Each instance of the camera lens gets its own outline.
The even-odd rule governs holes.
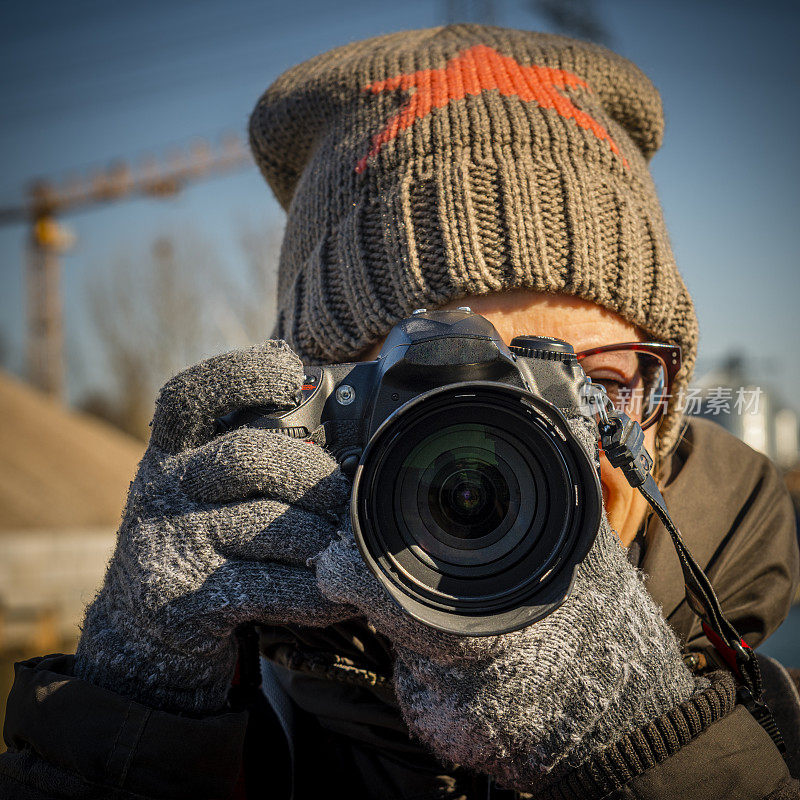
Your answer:
[[[444,464],[432,481],[428,493],[428,502],[432,516],[440,527],[452,536],[464,538],[477,538],[496,528],[502,521],[508,512],[510,497],[508,485],[495,465],[474,456],[457,459],[445,455]]]
[[[491,634],[517,629],[551,612],[567,595],[575,567],[588,551],[599,526],[600,490],[594,466],[559,411],[543,400],[515,387],[489,382],[452,385],[431,391],[406,404],[378,429],[365,451],[355,477],[352,506],[354,528],[363,556],[391,596],[409,613],[426,624],[454,633]]]
[[[427,438],[416,448],[400,468],[399,477],[401,483],[410,476],[419,483],[418,505],[427,504],[422,513],[433,520],[436,526],[449,536],[468,539],[477,539],[497,528],[507,516],[511,502],[511,490],[494,453],[485,447],[492,442],[490,435],[485,426],[452,426],[444,431]],[[449,443],[455,438],[461,441],[473,440],[472,444],[449,449]]]

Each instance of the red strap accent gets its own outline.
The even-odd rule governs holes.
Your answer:
[[[232,679],[231,686],[236,686],[240,685],[241,680],[240,667],[240,658],[237,657],[237,659],[234,674]]]
[[[726,663],[739,679],[743,681],[743,676],[739,664],[739,655],[736,650],[728,645],[705,621],[701,621],[702,628],[714,647]],[[750,646],[743,639],[739,638],[740,643],[745,650],[751,650]]]

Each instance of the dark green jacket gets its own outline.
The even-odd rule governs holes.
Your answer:
[[[72,677],[71,656],[53,656],[20,663],[9,699],[4,734],[9,751],[0,757],[0,799],[95,798],[284,798],[293,782],[295,800],[331,795],[386,800],[513,797],[489,785],[487,779],[437,762],[408,736],[390,693],[391,654],[387,644],[362,625],[315,631],[296,629],[262,631],[268,695],[233,693],[232,703],[247,709],[201,719],[157,711]],[[672,458],[664,465],[666,500],[694,555],[709,574],[727,613],[751,645],[756,646],[783,621],[798,580],[798,558],[793,511],[779,476],[769,462],[709,422],[693,421]],[[711,798],[800,798],[800,787],[769,737],[742,706],[736,706],[732,680],[726,673],[714,673],[710,689],[617,743],[602,756],[572,773],[544,797]],[[649,576],[648,587],[679,636],[691,650],[707,645],[685,603],[679,566],[666,533],[652,518],[630,554]],[[800,699],[788,673],[774,662],[762,659],[767,688],[788,742],[791,771],[800,770]]]

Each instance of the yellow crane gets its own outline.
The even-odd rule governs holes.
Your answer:
[[[174,152],[161,161],[151,157],[133,169],[126,161],[116,161],[107,168],[60,182],[41,179],[31,183],[26,201],[18,206],[0,208],[0,224],[27,222],[29,227],[26,264],[27,304],[27,361],[28,379],[35,386],[53,397],[63,398],[65,381],[63,337],[63,314],[60,286],[60,255],[73,245],[75,237],[58,219],[64,214],[137,196],[161,198],[177,195],[188,183],[217,176],[251,165],[252,160],[246,147],[237,135],[227,135],[214,145],[202,139],[184,150]]]

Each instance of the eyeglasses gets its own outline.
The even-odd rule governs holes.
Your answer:
[[[681,348],[675,345],[655,343],[629,342],[598,347],[577,352],[576,356],[584,371],[594,382],[602,385],[616,408],[638,421],[643,429],[650,427],[661,418],[669,402],[675,378],[681,366]]]

